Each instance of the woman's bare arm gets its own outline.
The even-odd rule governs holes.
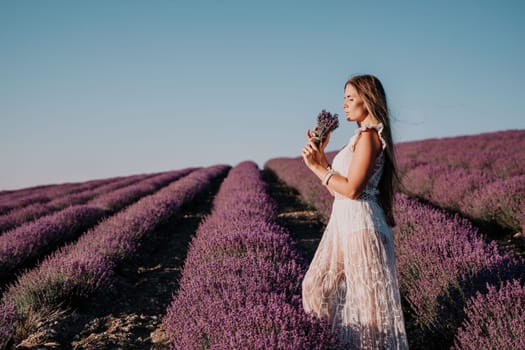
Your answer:
[[[376,158],[380,153],[382,144],[376,131],[372,129],[363,130],[356,143],[350,166],[347,175],[335,173],[330,179],[327,186],[329,191],[338,193],[352,199],[357,199],[362,192],[372,174]],[[311,162],[310,164],[306,163],[314,173],[322,180],[328,171],[328,170],[319,163]]]

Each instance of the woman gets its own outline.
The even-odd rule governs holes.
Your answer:
[[[394,223],[392,205],[396,175],[394,152],[385,92],[380,81],[372,75],[361,75],[352,78],[346,82],[344,92],[345,97],[343,105],[347,121],[357,122],[358,128],[349,142],[335,157],[331,166],[328,162],[324,152],[330,137],[317,148],[312,139],[312,133],[307,130],[308,144],[301,150],[304,162],[334,196],[332,212],[319,246],[303,281],[303,304],[306,312],[328,319],[334,330],[348,349],[408,349],[399,292],[391,227]]]

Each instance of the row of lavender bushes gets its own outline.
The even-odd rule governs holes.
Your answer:
[[[103,192],[85,205],[75,205],[25,224],[4,233],[0,237],[0,286],[4,286],[17,271],[27,267],[64,244],[76,238],[88,228],[93,226],[104,217],[114,213],[144,196],[150,194],[169,183],[183,177],[195,169],[189,168],[160,174],[153,177],[148,176],[140,182],[105,193]]]
[[[488,285],[498,286],[501,282],[516,279],[520,284],[525,284],[525,261],[509,252],[502,249],[494,242],[486,243],[469,221],[458,216],[454,216],[404,195],[397,195],[395,203],[395,213],[396,225],[394,229],[396,253],[400,282],[400,289],[404,299],[410,307],[410,317],[414,324],[417,334],[416,338],[423,338],[420,344],[433,343],[438,348],[450,346],[462,323],[468,321],[465,315],[467,302],[477,294],[486,294]],[[492,339],[496,341],[507,340],[519,335],[525,336],[525,325],[520,329],[509,328],[499,334],[502,339]],[[476,337],[472,335],[471,341],[476,341]]]
[[[494,242],[489,244],[482,240],[476,229],[467,220],[446,213],[403,195],[397,195],[395,202],[395,245],[400,285],[409,339],[412,348],[433,348],[443,348],[453,346],[461,348],[462,344],[469,343],[478,348],[500,348],[496,345],[507,343],[516,338],[525,338],[525,328],[523,324],[516,327],[513,317],[523,317],[525,311],[523,288],[525,281],[524,260],[502,250]],[[282,180],[298,190],[302,197],[327,217],[332,199],[316,177],[305,167],[300,158],[277,158],[266,162],[265,167],[275,172]],[[521,309],[517,315],[515,305],[505,303],[505,295],[521,295],[517,300]],[[499,324],[498,334],[489,334],[484,325]],[[479,314],[479,300],[485,300],[489,302]],[[480,327],[471,327],[472,322],[477,322]],[[480,347],[484,344],[491,344],[495,346]],[[494,288],[498,291],[488,295]]]
[[[320,183],[318,178],[309,172],[301,158],[273,158],[266,162],[264,168],[271,170],[283,181],[291,187],[296,189],[302,200],[307,204],[317,209],[322,215],[325,221],[329,218],[332,207],[332,202],[333,198],[330,194]],[[333,158],[333,152],[328,154],[329,160]]]
[[[61,196],[78,192],[97,186],[106,184],[120,179],[122,177],[115,177],[111,178],[92,180],[79,183],[68,183],[57,185],[38,186],[33,188],[18,190],[4,195],[0,197],[0,215],[4,215],[10,211],[29,205],[39,203],[44,203]]]
[[[20,189],[6,190],[0,190],[0,198],[1,200],[6,199],[12,199],[26,195],[27,193],[34,192],[41,190],[47,190],[53,187],[59,186],[72,185],[74,185],[71,183],[68,183],[64,184],[52,184],[38,185],[29,187],[25,187]]]
[[[29,204],[33,201],[41,201],[43,202],[51,200],[63,195],[70,194],[77,192],[123,179],[140,176],[147,176],[147,174],[138,174],[140,175],[124,176],[120,176],[108,178],[97,179],[79,182],[72,182],[57,184],[40,185],[13,190],[0,190],[0,214],[3,214],[13,208],[23,206]],[[149,175],[153,176],[156,174],[151,174]]]
[[[154,231],[156,227],[179,213],[182,206],[188,203],[205,190],[214,179],[225,175],[229,168],[225,165],[218,165],[193,171],[188,175],[170,184],[154,194],[144,197],[124,210],[108,218],[81,236],[79,240],[62,248],[47,258],[38,266],[20,276],[15,283],[10,286],[3,296],[0,312],[4,311],[6,316],[0,314],[0,318],[9,319],[13,304],[16,309],[18,324],[26,324],[33,319],[38,320],[41,315],[47,315],[51,310],[64,309],[79,301],[85,300],[102,288],[109,287],[116,267],[123,261],[138,253],[143,239]],[[0,333],[13,332],[16,326],[8,323]]]
[[[447,165],[457,168],[476,169],[495,177],[503,179],[525,174],[525,130],[508,130],[475,135],[461,136],[406,142],[396,144],[396,151],[401,155],[414,163],[425,164],[440,164]]]
[[[300,295],[300,284],[305,271],[304,264],[288,233],[275,223],[276,207],[269,196],[256,164],[252,162],[243,162],[231,170],[215,198],[212,213],[201,223],[190,246],[180,282],[180,287],[167,311],[163,324],[172,343],[172,349],[329,349],[337,346],[328,326],[303,313]]]
[[[515,231],[524,232],[525,226],[525,175],[518,175],[507,178],[496,178],[491,174],[479,169],[458,168],[447,165],[430,163],[417,165],[411,168],[404,168],[402,179],[403,191],[412,196],[422,198],[436,205],[446,209],[458,212],[476,221],[494,223],[504,228]],[[401,157],[403,163],[410,163]]]
[[[64,189],[68,188],[73,189],[76,187],[81,186],[87,183],[93,184],[97,182],[109,180],[109,178],[102,179],[95,179],[87,181],[77,182],[71,182],[56,184],[48,184],[26,187],[18,189],[10,190],[0,190],[0,200],[10,200],[23,197],[29,195],[29,194],[34,195],[40,192],[40,194],[45,193],[48,191],[54,191],[59,188],[63,188]],[[111,179],[116,179],[119,177],[115,177]]]
[[[441,207],[458,212],[477,222],[493,224],[515,232],[525,232],[525,166],[525,130],[509,130],[468,136],[452,137],[400,143],[396,145],[399,167],[403,177],[404,191],[409,194],[426,200]]]
[[[459,329],[454,344],[455,349],[460,350],[503,349],[525,349],[525,337],[523,329],[525,324],[525,285],[517,280],[502,282],[500,286],[489,285],[487,294],[476,293],[476,296],[468,300],[466,311],[466,320]]]
[[[120,188],[131,185],[154,175],[135,175],[105,183],[101,185],[97,184],[93,185],[86,189],[79,192],[72,193],[57,197],[44,203],[35,203],[16,209],[14,209],[5,214],[0,216],[0,233],[11,229],[25,223],[73,205],[85,203],[93,198],[114,190]]]

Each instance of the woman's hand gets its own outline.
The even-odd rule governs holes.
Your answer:
[[[329,132],[326,137],[324,141],[320,143],[320,147],[319,145],[320,151],[322,151],[324,154],[327,145],[328,145],[330,139],[331,133],[332,132]],[[315,136],[316,131],[317,127],[315,127],[311,132],[309,128],[307,131],[307,137],[309,141],[313,141],[312,140]]]
[[[314,167],[315,165],[320,164],[319,159],[319,150],[316,146],[313,141],[309,141],[303,148],[301,153],[304,161],[306,165],[310,168]]]
[[[306,165],[310,168],[314,167],[316,165],[320,165],[325,168],[329,164],[324,153],[324,149],[325,149],[330,137],[330,134],[328,134],[324,142],[322,142],[318,148],[313,141],[314,135],[310,130],[307,130],[308,143],[303,148],[301,153],[304,161]]]

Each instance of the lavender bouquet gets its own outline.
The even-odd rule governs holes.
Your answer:
[[[314,135],[313,140],[315,144],[319,147],[320,143],[325,141],[326,137],[327,137],[328,133],[336,129],[339,125],[338,114],[333,115],[329,112],[324,109],[317,115],[317,125],[314,131]]]

